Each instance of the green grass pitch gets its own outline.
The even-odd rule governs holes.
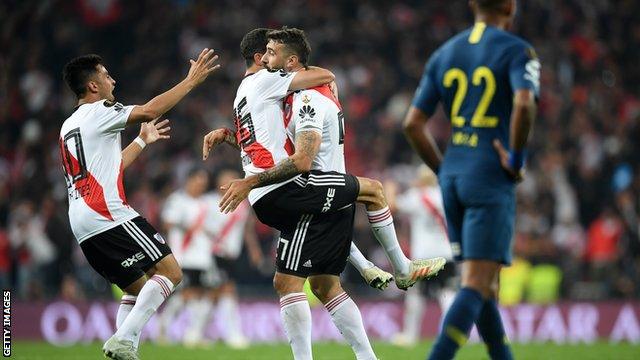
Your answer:
[[[246,350],[233,350],[221,344],[215,344],[209,349],[187,349],[179,345],[161,346],[143,342],[140,352],[141,359],[146,360],[178,359],[183,360],[259,360],[292,359],[291,353],[287,344],[280,343],[271,345],[265,344],[254,345]],[[543,343],[541,344],[513,345],[515,359],[559,359],[566,360],[609,359],[622,360],[640,359],[640,346],[623,343],[618,344],[598,343],[591,345],[559,345]],[[13,345],[11,358],[29,360],[70,360],[103,359],[100,349],[101,344],[94,343],[63,348],[52,346],[43,342],[35,342],[17,341]],[[373,346],[379,358],[385,360],[425,359],[432,342],[426,342],[411,348],[403,348],[376,341]],[[355,358],[349,347],[343,344],[326,342],[313,344],[314,360],[350,360]],[[466,345],[459,353],[458,359],[488,359],[483,346],[479,344]]]

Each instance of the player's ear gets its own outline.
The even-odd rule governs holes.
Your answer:
[[[86,85],[87,89],[90,93],[98,93],[98,89],[99,87],[97,82],[93,80],[89,80]]]
[[[254,64],[257,65],[262,66],[263,64],[262,60],[264,55],[265,54],[259,53],[255,53],[253,56]]]

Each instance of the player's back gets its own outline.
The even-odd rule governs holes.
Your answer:
[[[125,128],[127,119],[134,106],[124,106],[118,103],[101,100],[93,103],[82,104],[66,119],[61,128],[59,142],[65,178],[68,187],[70,224],[76,239],[80,242],[91,236],[114,227],[140,215],[128,206],[123,187],[123,175],[120,132]]]
[[[321,143],[317,156],[313,159],[312,170],[333,171],[345,173],[344,144],[345,131],[344,122],[344,115],[340,102],[333,95],[328,84],[296,92],[288,96],[285,100],[285,123],[288,135],[295,142],[296,134],[301,131],[314,131],[321,136]]]
[[[473,28],[466,30],[452,38],[434,53],[427,66],[427,71],[435,86],[429,91],[437,91],[452,124],[452,133],[441,169],[440,175],[460,175],[500,182],[510,182],[509,178],[500,166],[499,158],[491,143],[496,138],[504,144],[509,144],[509,131],[514,92],[522,87],[531,88],[537,93],[540,67],[533,48],[525,41],[514,35],[483,23],[476,23]]]
[[[266,70],[261,70],[245,77],[238,89],[234,103],[234,113],[236,129],[236,137],[241,148],[241,153],[243,168],[246,176],[257,174],[270,168],[293,153],[293,147],[287,138],[284,126],[281,120],[283,115],[282,104],[282,99],[287,95],[289,86],[295,74],[281,71],[273,72]],[[249,197],[252,203],[268,192],[282,184],[276,184],[252,190]]]

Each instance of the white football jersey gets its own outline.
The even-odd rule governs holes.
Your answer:
[[[163,222],[172,225],[168,233],[168,242],[176,259],[182,268],[201,270],[206,270],[213,266],[212,251],[212,234],[207,232],[207,220],[211,215],[212,203],[210,196],[204,195],[197,198],[192,197],[182,190],[178,190],[170,195],[164,205],[161,216]]]
[[[302,131],[314,131],[321,135],[321,145],[319,151],[312,164],[312,170],[346,172],[344,154],[344,117],[340,103],[333,95],[328,85],[317,87],[296,92],[288,96],[285,100],[285,122],[288,136],[295,142],[296,134]]]
[[[79,243],[90,237],[115,227],[140,215],[128,205],[123,186],[123,175],[121,137],[120,132],[125,128],[127,120],[134,106],[124,106],[119,103],[101,100],[96,102],[80,105],[69,118],[65,120],[61,128],[59,141],[64,173],[68,188],[70,224],[75,237]]]
[[[211,207],[210,214],[207,219],[207,230],[213,235],[212,240],[212,252],[217,256],[233,260],[238,258],[242,249],[245,232],[245,228],[250,212],[250,205],[246,202],[241,203],[232,213],[225,214],[221,212],[218,204],[221,198],[219,194],[211,194]]]
[[[241,148],[241,153],[243,168],[246,176],[257,174],[267,170],[293,153],[293,145],[287,138],[283,122],[283,100],[287,94],[289,86],[296,74],[282,71],[273,72],[263,69],[253,74],[246,76],[238,88],[234,104],[234,113],[236,129],[236,139]],[[274,189],[286,183],[291,180],[255,189],[249,193],[249,199],[252,205],[263,196]]]
[[[415,259],[422,258],[443,257],[450,261],[452,260],[452,253],[446,229],[446,219],[444,213],[442,197],[440,189],[437,185],[433,187],[417,188],[412,188],[397,198],[397,210],[410,218],[411,237],[411,257]]]

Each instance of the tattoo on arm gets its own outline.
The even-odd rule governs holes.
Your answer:
[[[258,177],[258,183],[256,187],[260,187],[277,183],[290,179],[303,172],[298,168],[293,158],[296,154],[301,154],[305,157],[312,159],[316,156],[319,150],[320,140],[320,136],[316,133],[312,131],[303,131],[296,134],[296,153],[291,157],[285,159],[272,168],[257,175]]]
[[[237,143],[237,139],[235,135],[235,132],[227,128],[226,127],[224,142],[239,150],[240,150],[240,145]]]
[[[272,168],[257,175],[258,177],[258,183],[256,187],[260,187],[264,186],[278,183],[287,180],[300,173],[293,160],[292,161],[291,157],[285,159]]]

